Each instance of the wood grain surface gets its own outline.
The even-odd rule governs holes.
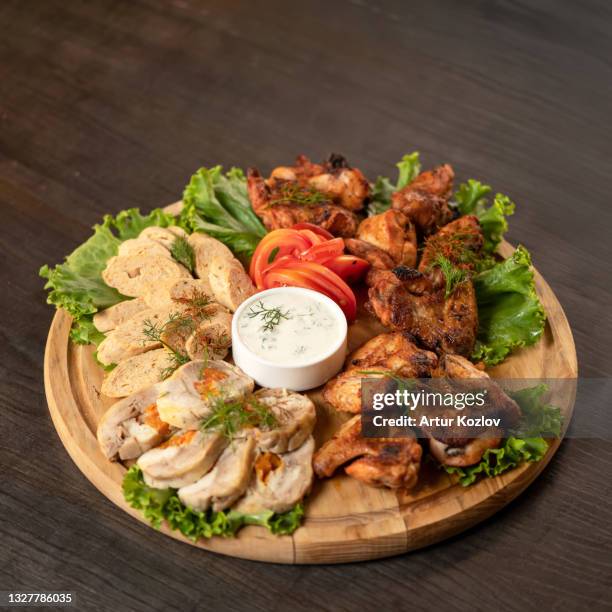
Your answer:
[[[43,387],[43,348],[53,312],[45,303],[38,266],[55,263],[86,238],[103,213],[175,200],[195,167],[217,163],[258,166],[265,171],[303,151],[318,159],[332,150],[343,152],[370,177],[389,172],[403,153],[419,148],[426,164],[454,163],[460,178],[479,177],[518,202],[507,239],[525,244],[564,308],[574,333],[581,376],[611,376],[611,304],[612,150],[612,8],[605,1],[380,2],[186,2],[6,1],[0,3],[0,272],[2,317],[0,321],[1,508],[0,589],[73,590],[83,610],[211,609],[247,610],[394,610],[408,608],[535,610],[561,608],[568,610],[607,610],[612,596],[610,481],[612,458],[610,440],[568,439],[531,488],[493,518],[446,542],[399,557],[344,566],[271,566],[204,553],[158,534],[118,510],[88,482],[66,454],[48,415]]]

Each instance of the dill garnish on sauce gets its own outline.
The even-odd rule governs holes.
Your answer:
[[[291,318],[288,311],[283,313],[279,307],[267,308],[261,299],[254,305],[252,305],[247,313],[248,318],[254,318],[261,317],[264,324],[262,329],[265,331],[271,331],[280,323],[282,319],[288,320]]]

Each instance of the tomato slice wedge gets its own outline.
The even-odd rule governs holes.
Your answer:
[[[293,255],[297,256],[311,247],[312,243],[303,235],[298,230],[292,229],[278,229],[269,233],[261,240],[256,249],[251,260],[249,271],[251,277],[257,288],[261,289],[263,280],[262,276],[265,269],[281,256],[289,255]]]
[[[273,268],[265,272],[263,281],[265,289],[283,286],[297,286],[318,291],[331,298],[340,306],[349,322],[353,321],[356,317],[357,308],[355,295],[348,285],[336,274],[322,265],[317,263],[300,261],[293,263],[286,267]]]
[[[312,261],[316,263],[323,263],[342,254],[344,250],[344,242],[342,238],[333,238],[335,239],[325,241],[314,245],[304,252],[302,254],[299,258],[305,261]]]
[[[333,258],[326,260],[323,265],[335,273],[347,283],[352,284],[360,281],[364,277],[370,266],[369,262],[353,255],[345,254],[341,254]]]
[[[304,222],[294,224],[291,228],[293,229],[304,230],[309,230],[320,236],[325,239],[330,240],[335,237],[328,231],[323,228],[312,223]]]

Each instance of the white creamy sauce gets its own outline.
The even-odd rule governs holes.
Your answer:
[[[339,342],[341,333],[340,324],[327,305],[309,297],[281,293],[256,300],[243,312],[238,323],[239,334],[245,345],[254,353],[271,362],[292,365],[298,365],[307,363],[326,353]]]

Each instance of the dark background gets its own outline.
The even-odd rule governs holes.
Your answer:
[[[137,205],[145,210],[177,200],[191,173],[201,165],[257,165],[263,172],[304,152],[319,160],[332,150],[343,153],[370,177],[396,173],[393,164],[406,152],[420,149],[425,165],[452,162],[461,178],[479,177],[518,202],[508,239],[525,244],[562,303],[573,328],[582,376],[610,376],[611,311],[612,5],[602,2],[412,2],[368,0],[349,2],[60,2],[3,1],[0,5],[0,179],[1,283],[0,358],[1,396],[0,589],[75,590],[81,609],[308,609],[353,610],[419,608],[466,610],[603,609],[611,600],[610,478],[612,459],[609,442],[567,440],[535,485],[491,520],[450,541],[398,558],[344,566],[294,567],[264,565],[209,554],[159,535],[121,512],[92,487],[71,461],[57,437],[47,411],[42,379],[44,341],[52,315],[36,272],[42,263],[56,263],[87,237],[100,215]]]

